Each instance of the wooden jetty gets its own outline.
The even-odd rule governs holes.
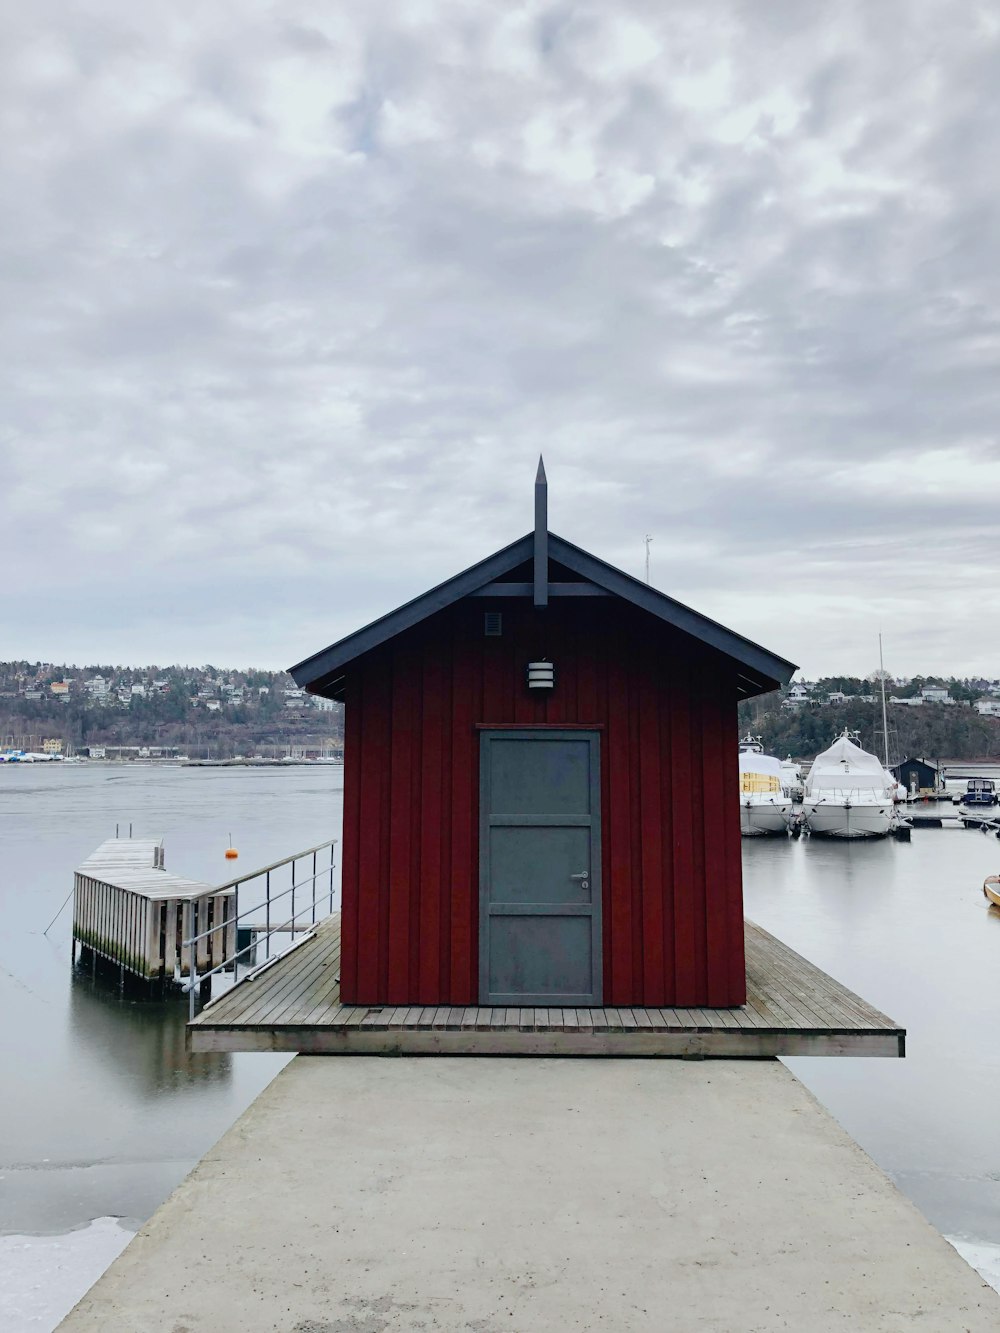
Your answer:
[[[483,1055],[658,1056],[765,1058],[786,1055],[904,1056],[905,1030],[753,922],[746,922],[747,1004],[725,1008],[358,1005],[340,1003],[341,917],[337,912],[312,929],[304,941],[206,1006],[188,1027],[190,1048],[195,1051],[282,1051],[307,1053]]]
[[[913,828],[977,829],[994,829],[1000,826],[1000,818],[997,814],[987,815],[961,814],[957,815],[927,814],[913,814],[907,811],[906,822]]]
[[[214,889],[207,884],[166,873],[162,840],[120,839],[106,840],[74,873],[73,941],[81,945],[81,960],[115,968],[122,983],[126,978],[154,990],[166,990],[191,974],[191,953],[183,941],[202,930],[215,928],[198,943],[195,964],[198,973],[206,973],[234,955],[235,935],[232,887]]]

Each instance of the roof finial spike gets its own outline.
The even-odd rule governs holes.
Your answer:
[[[546,607],[548,602],[548,529],[547,506],[547,483],[543,461],[540,455],[535,484],[535,521],[533,551],[533,601],[535,607]]]

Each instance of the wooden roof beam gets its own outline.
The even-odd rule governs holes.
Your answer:
[[[476,597],[534,597],[535,583],[508,581],[494,581],[470,594]],[[578,596],[594,596],[607,597],[611,595],[608,591],[588,581],[554,582],[546,584],[548,597]]]

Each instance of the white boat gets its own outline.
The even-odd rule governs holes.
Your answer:
[[[792,802],[783,787],[782,763],[776,758],[765,754],[759,739],[748,735],[740,743],[739,758],[741,835],[748,836],[785,833],[792,817]]]
[[[846,729],[826,751],[816,757],[804,784],[803,813],[811,833],[847,838],[881,837],[889,833],[895,821],[894,801],[897,784],[877,757],[863,750]]]

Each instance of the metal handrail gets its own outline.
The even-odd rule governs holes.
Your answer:
[[[214,895],[230,888],[235,888],[249,880],[266,874],[294,860],[298,860],[329,847],[337,845],[339,839],[332,839],[308,848],[290,857],[286,857],[271,864],[222,884],[208,891]]]
[[[181,988],[189,994],[189,1017],[194,1018],[198,992],[203,984],[217,973],[231,969],[238,982],[237,968],[241,957],[265,944],[267,961],[271,962],[271,939],[277,934],[291,932],[292,946],[295,942],[297,918],[311,912],[311,923],[302,922],[303,933],[325,915],[333,913],[333,875],[335,868],[334,853],[339,839],[331,839],[210,889],[185,903],[183,949],[187,951],[189,978]],[[235,912],[204,930],[197,931],[200,903],[233,889]],[[263,909],[266,915],[262,931],[259,922],[253,922],[255,937],[246,945],[227,953],[227,931],[236,931],[241,921]],[[198,943],[222,931],[222,961],[203,972],[198,971]],[[239,911],[239,890],[260,877],[264,879],[264,899],[243,911]],[[291,884],[279,892],[271,893],[271,874],[287,865],[291,870]],[[271,927],[271,905],[291,894],[290,914],[282,913],[282,921]],[[302,879],[296,879],[296,864],[311,855],[313,874]],[[296,913],[295,906],[296,894],[312,886],[311,900]],[[329,888],[318,898],[316,892],[317,880],[329,876]],[[328,848],[330,853],[329,864],[318,870],[318,854]],[[328,902],[328,909],[317,916],[317,905],[322,906]]]
[[[233,924],[240,918],[247,916],[252,912],[263,908],[267,909],[268,905],[276,902],[306,885],[313,883],[322,875],[328,875],[332,867],[328,866],[314,875],[306,879],[296,881],[295,883],[279,893],[272,894],[264,902],[260,903],[255,907],[246,909],[239,913],[239,917],[228,918],[225,922],[215,925],[183,941],[184,945],[187,946],[218,932],[226,926]],[[222,891],[227,887],[234,887],[232,886],[222,886],[219,888],[212,890],[210,894],[199,895],[196,901],[212,896]],[[296,860],[301,859],[302,856],[309,855],[313,848],[309,852],[305,852],[300,854],[294,858],[288,858],[288,862],[277,863],[279,865],[289,863],[294,859]],[[270,873],[267,871],[260,871],[247,878],[252,878],[262,873]],[[336,840],[332,840],[331,846],[336,845]],[[242,883],[247,881],[237,881],[237,884]],[[273,866],[268,869],[273,870]],[[264,929],[269,929],[266,925]],[[271,933],[275,933],[272,928]]]

